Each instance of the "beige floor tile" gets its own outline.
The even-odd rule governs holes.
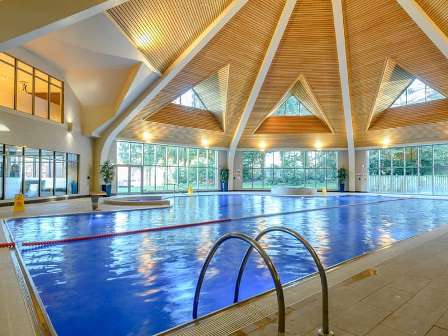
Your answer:
[[[318,329],[322,323],[322,314],[320,301],[315,303],[300,307],[300,305],[296,306],[294,310],[287,314],[286,319],[286,330],[289,332],[295,332],[303,335],[309,332],[309,331]]]
[[[417,295],[402,306],[384,321],[384,325],[402,331],[411,335],[425,335],[442,315],[446,310],[448,306],[448,296],[433,288],[427,287],[420,291]]]
[[[331,331],[333,331],[335,336],[356,336],[344,330],[337,328],[330,328]],[[314,331],[312,331],[305,335],[307,336],[317,336],[317,330],[312,330]]]
[[[436,326],[438,326],[445,329],[448,329],[448,311],[446,311],[438,321],[437,320]]]
[[[444,275],[439,277],[438,277],[429,282],[428,287],[434,288],[437,289],[444,291],[448,291],[448,275]]]
[[[408,292],[414,293],[414,294],[418,292],[429,284],[431,280],[428,279],[423,277],[415,276],[404,276],[404,275],[397,278],[389,284],[393,287],[404,290]]]
[[[407,336],[407,334],[401,332],[380,324],[368,333],[367,336]]]
[[[438,327],[434,327],[425,335],[428,336],[448,336],[448,331],[447,329],[443,329]]]
[[[359,302],[369,294],[364,292],[358,288],[354,288],[350,286],[342,285],[344,286],[338,286],[334,288],[330,288],[329,293],[329,304],[332,311],[340,312],[349,308]]]
[[[389,286],[380,289],[362,300],[362,302],[369,304],[376,307],[391,310],[395,310],[409,300],[413,295],[412,293],[399,289]]]
[[[378,324],[386,318],[391,312],[384,309],[380,309],[371,305],[365,304],[367,303],[360,302],[349,309],[335,316],[331,321],[332,325],[336,327],[347,331],[355,335],[364,335],[372,329]]]

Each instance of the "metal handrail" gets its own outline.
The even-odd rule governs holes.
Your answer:
[[[258,242],[252,238],[245,234],[236,232],[229,233],[222,236],[216,241],[209,253],[202,267],[196,287],[193,306],[193,319],[197,319],[197,313],[199,302],[200,293],[207,270],[211,261],[219,247],[226,241],[230,239],[238,239],[244,241],[250,245],[250,252],[254,249],[259,253],[270,272],[274,282],[277,298],[279,314],[278,329],[278,335],[285,335],[285,305],[283,291],[279,275],[271,259]]]
[[[329,336],[334,334],[329,328],[329,320],[328,297],[328,284],[325,269],[313,247],[308,242],[308,241],[297,232],[291,229],[284,227],[272,227],[262,231],[256,236],[255,241],[258,242],[265,235],[271,232],[280,231],[289,234],[298,240],[304,245],[311,255],[317,267],[320,277],[322,289],[322,328],[318,332],[318,336]],[[253,248],[251,245],[242,260],[237,279],[235,287],[234,298],[234,303],[238,302],[241,282],[244,271]]]

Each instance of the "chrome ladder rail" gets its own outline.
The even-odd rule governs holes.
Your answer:
[[[210,263],[219,247],[226,241],[232,239],[236,239],[244,241],[250,245],[250,252],[254,249],[259,253],[269,270],[275,285],[275,287],[277,298],[279,315],[278,322],[278,335],[281,336],[285,334],[285,304],[283,290],[279,275],[271,259],[258,242],[252,238],[245,234],[236,232],[229,233],[222,236],[215,242],[206,259],[202,267],[197,284],[194,297],[193,310],[193,319],[197,319],[197,313],[199,302],[200,293],[206,273]]]
[[[335,334],[329,328],[329,320],[328,297],[328,284],[325,269],[313,247],[308,242],[308,241],[297,232],[291,229],[284,227],[272,227],[267,229],[266,229],[259,233],[254,240],[258,243],[262,237],[268,233],[278,231],[286,233],[292,236],[301,242],[306,248],[311,255],[317,267],[320,276],[322,291],[322,328],[318,330],[318,336],[330,336]],[[246,267],[248,260],[253,249],[253,244],[248,249],[241,263],[235,287],[234,298],[234,303],[238,302],[241,282],[243,273]]]

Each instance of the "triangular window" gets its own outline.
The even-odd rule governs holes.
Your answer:
[[[433,89],[418,79],[414,79],[411,83],[395,101],[391,106],[391,108],[408,105],[423,103],[435,100],[447,98],[437,91]]]
[[[172,103],[176,104],[195,108],[200,109],[207,110],[206,106],[205,105],[199,96],[193,88],[184,93],[173,101]]]
[[[272,115],[277,116],[305,116],[312,115],[312,114],[298,98],[292,95],[282,103],[275,111]]]

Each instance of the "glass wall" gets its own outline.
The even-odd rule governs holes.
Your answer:
[[[13,199],[16,194],[23,193],[26,198],[45,196],[72,194],[78,194],[79,158],[78,154],[51,151],[17,146],[5,145],[0,145],[0,199]]]
[[[24,158],[25,162],[24,167],[24,195],[27,197],[39,197],[39,180],[40,166],[39,149],[25,148],[25,154]]]
[[[136,193],[157,191],[178,190],[186,190],[190,184],[195,190],[217,190],[217,151],[208,149],[149,144],[145,144],[133,142],[117,141],[117,193]]]
[[[5,145],[5,198],[7,199],[11,199],[17,194],[21,192],[22,188],[22,171],[23,149],[22,147]]]
[[[281,185],[316,188],[317,189],[327,188],[327,190],[337,190],[337,160],[338,162],[337,152],[333,151],[281,151],[271,152],[247,151],[242,153],[243,179],[243,189],[270,189],[272,186]]]
[[[63,82],[54,78],[43,72],[13,57],[4,53],[0,53],[0,106],[4,106],[22,112],[30,114],[57,122],[64,123],[63,108]]]
[[[78,156],[77,154],[69,153],[67,155],[67,189],[68,187],[67,193],[70,194],[75,194],[79,193],[78,182],[79,171]]]
[[[373,192],[398,193],[425,194],[443,195],[448,194],[448,145],[424,145],[420,146],[414,146],[382,149],[368,150],[369,164],[369,168],[368,191]]]
[[[67,194],[67,156],[65,153],[59,152],[55,152],[55,166],[54,173],[55,177],[54,192],[55,195],[63,195]]]

